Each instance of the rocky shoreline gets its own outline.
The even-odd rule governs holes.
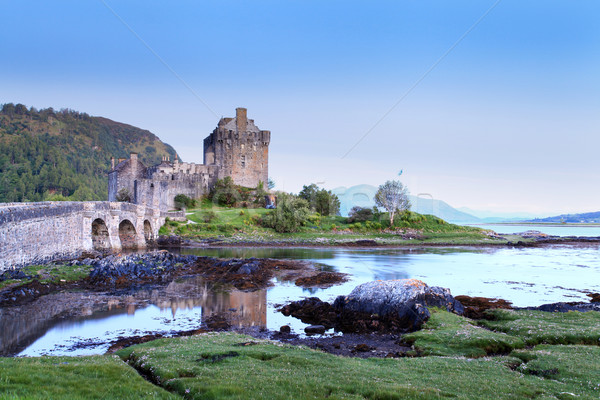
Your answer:
[[[394,281],[376,281],[360,285],[347,296],[340,296],[331,304],[314,297],[292,302],[280,307],[280,312],[309,324],[304,333],[292,333],[289,326],[282,326],[279,331],[245,327],[235,328],[227,313],[214,314],[196,329],[173,333],[169,336],[185,336],[211,331],[236,331],[260,338],[268,338],[292,344],[300,344],[341,355],[360,357],[394,357],[411,355],[411,346],[402,339],[403,334],[418,330],[429,317],[428,307],[439,307],[474,320],[489,318],[488,309],[518,309],[505,300],[463,296],[452,297],[447,289],[428,286],[421,281],[410,279]],[[255,291],[270,286],[273,278],[293,282],[298,286],[309,287],[335,285],[347,279],[344,274],[320,270],[310,263],[299,261],[251,258],[245,259],[225,259],[174,254],[163,250],[144,254],[112,255],[89,254],[66,264],[73,266],[92,266],[88,278],[72,282],[57,282],[41,283],[36,279],[23,285],[10,286],[0,290],[0,306],[7,307],[27,303],[52,292],[75,289],[98,291],[167,283],[179,277],[198,276],[213,285],[218,285],[225,290]],[[600,311],[600,294],[591,294],[591,302],[564,302],[520,309],[554,312],[581,311]],[[147,334],[143,336],[124,337],[110,343],[111,351],[131,345],[164,337],[159,334]],[[20,270],[1,274],[0,279],[34,279]],[[333,334],[324,332],[334,330]]]
[[[432,243],[419,240],[404,240],[392,243],[373,239],[350,239],[340,238],[339,240],[299,239],[254,241],[245,239],[234,239],[222,237],[216,237],[196,240],[192,240],[178,236],[161,236],[156,243],[162,248],[198,248],[261,247],[269,248],[294,247],[339,248],[372,248],[427,247],[467,246],[472,247],[542,247],[556,245],[571,245],[576,246],[581,245],[600,244],[600,237],[558,236],[539,235],[533,236],[523,236],[519,239],[515,240],[512,235],[497,235],[496,238],[511,238],[511,240],[501,241],[493,241],[486,238],[476,242],[458,243],[452,241]]]
[[[61,262],[71,266],[92,266],[88,277],[72,282],[56,281],[41,283],[39,277],[28,276],[20,270],[11,271],[0,275],[0,281],[22,279],[28,283],[9,285],[0,291],[0,307],[20,305],[34,300],[46,294],[62,290],[79,289],[98,291],[169,282],[179,277],[200,276],[209,284],[221,286],[225,290],[232,288],[245,291],[253,291],[271,286],[274,277],[284,281],[290,281],[301,287],[326,287],[345,281],[347,276],[341,273],[321,271],[311,263],[304,261],[250,258],[246,259],[223,259],[190,255],[177,255],[164,250],[140,254],[118,255],[87,254],[75,260]]]
[[[283,315],[295,317],[308,325],[303,333],[291,332],[290,326],[284,325],[277,331],[250,327],[234,328],[225,313],[211,316],[198,330],[177,332],[172,336],[185,336],[212,331],[233,331],[262,339],[268,339],[294,345],[301,345],[340,356],[366,358],[412,357],[419,356],[412,345],[403,338],[406,333],[420,330],[422,324],[428,320],[429,316],[421,313],[430,313],[426,307],[440,307],[456,314],[475,320],[493,320],[493,314],[486,313],[487,310],[503,309],[514,310],[535,310],[547,312],[590,311],[600,311],[600,294],[594,293],[589,294],[590,302],[561,302],[526,308],[512,307],[511,303],[505,300],[480,297],[460,296],[452,297],[447,289],[436,287],[430,288],[424,283],[417,280],[408,279],[396,281],[378,281],[360,285],[349,296],[339,296],[332,304],[314,297],[292,302],[283,306],[279,310]],[[125,338],[112,344],[109,352],[131,345],[153,340],[163,336],[147,335],[142,337]],[[396,301],[388,297],[385,304],[375,305],[375,310],[373,300],[385,298],[385,294],[378,296],[382,292],[381,284],[392,285],[388,292],[396,293]],[[405,288],[413,293],[406,296]]]

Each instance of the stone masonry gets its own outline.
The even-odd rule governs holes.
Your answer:
[[[7,269],[35,263],[41,263],[55,259],[75,257],[82,251],[97,250],[120,250],[124,248],[135,248],[142,249],[158,236],[158,231],[164,222],[167,214],[144,206],[129,203],[111,202],[43,202],[39,203],[0,203],[0,272]]]
[[[268,149],[270,142],[270,131],[261,130],[254,124],[254,120],[247,118],[247,110],[243,108],[236,108],[236,118],[222,118],[212,133],[204,139],[204,164],[187,163],[181,162],[176,158],[173,162],[165,158],[159,165],[147,167],[138,160],[137,154],[132,153],[129,159],[112,160],[111,170],[109,174],[109,201],[116,201],[119,191],[125,189],[130,194],[131,202],[166,211],[173,209],[175,195],[182,194],[195,199],[209,192],[217,180],[230,176],[237,185],[255,188],[261,182],[266,186],[268,178]]]

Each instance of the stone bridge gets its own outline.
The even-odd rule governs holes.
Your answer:
[[[40,202],[38,203],[0,203],[0,271],[25,265],[62,258],[75,257],[83,251],[100,250],[143,249],[158,236],[158,230],[164,224],[167,213],[143,205],[115,202]]]

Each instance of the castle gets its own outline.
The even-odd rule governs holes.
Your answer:
[[[217,126],[209,136],[204,139],[204,164],[200,164],[180,162],[177,158],[172,162],[166,158],[158,165],[147,167],[138,160],[137,154],[132,153],[129,159],[111,159],[111,168],[108,189],[109,201],[117,201],[117,194],[121,191],[128,194],[132,203],[145,205],[165,211],[173,209],[175,195],[182,194],[192,198],[197,198],[209,192],[217,180],[230,176],[237,185],[255,188],[261,181],[266,185],[268,178],[268,148],[270,141],[270,131],[261,130],[254,124],[254,120],[247,118],[247,110],[243,108],[236,108],[236,118],[221,118]]]

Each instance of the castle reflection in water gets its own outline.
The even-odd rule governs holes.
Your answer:
[[[95,292],[79,292],[57,293],[44,296],[30,303],[21,306],[0,308],[0,356],[4,356],[17,354],[58,325],[62,326],[111,317],[125,314],[135,316],[136,312],[151,305],[158,307],[162,311],[169,310],[173,321],[184,310],[201,309],[202,321],[197,321],[196,327],[212,315],[226,313],[233,327],[252,327],[267,328],[267,311],[266,290],[248,292],[220,290],[205,283],[199,277],[186,280],[172,282],[165,286],[148,289],[142,289],[124,294],[111,294]]]

